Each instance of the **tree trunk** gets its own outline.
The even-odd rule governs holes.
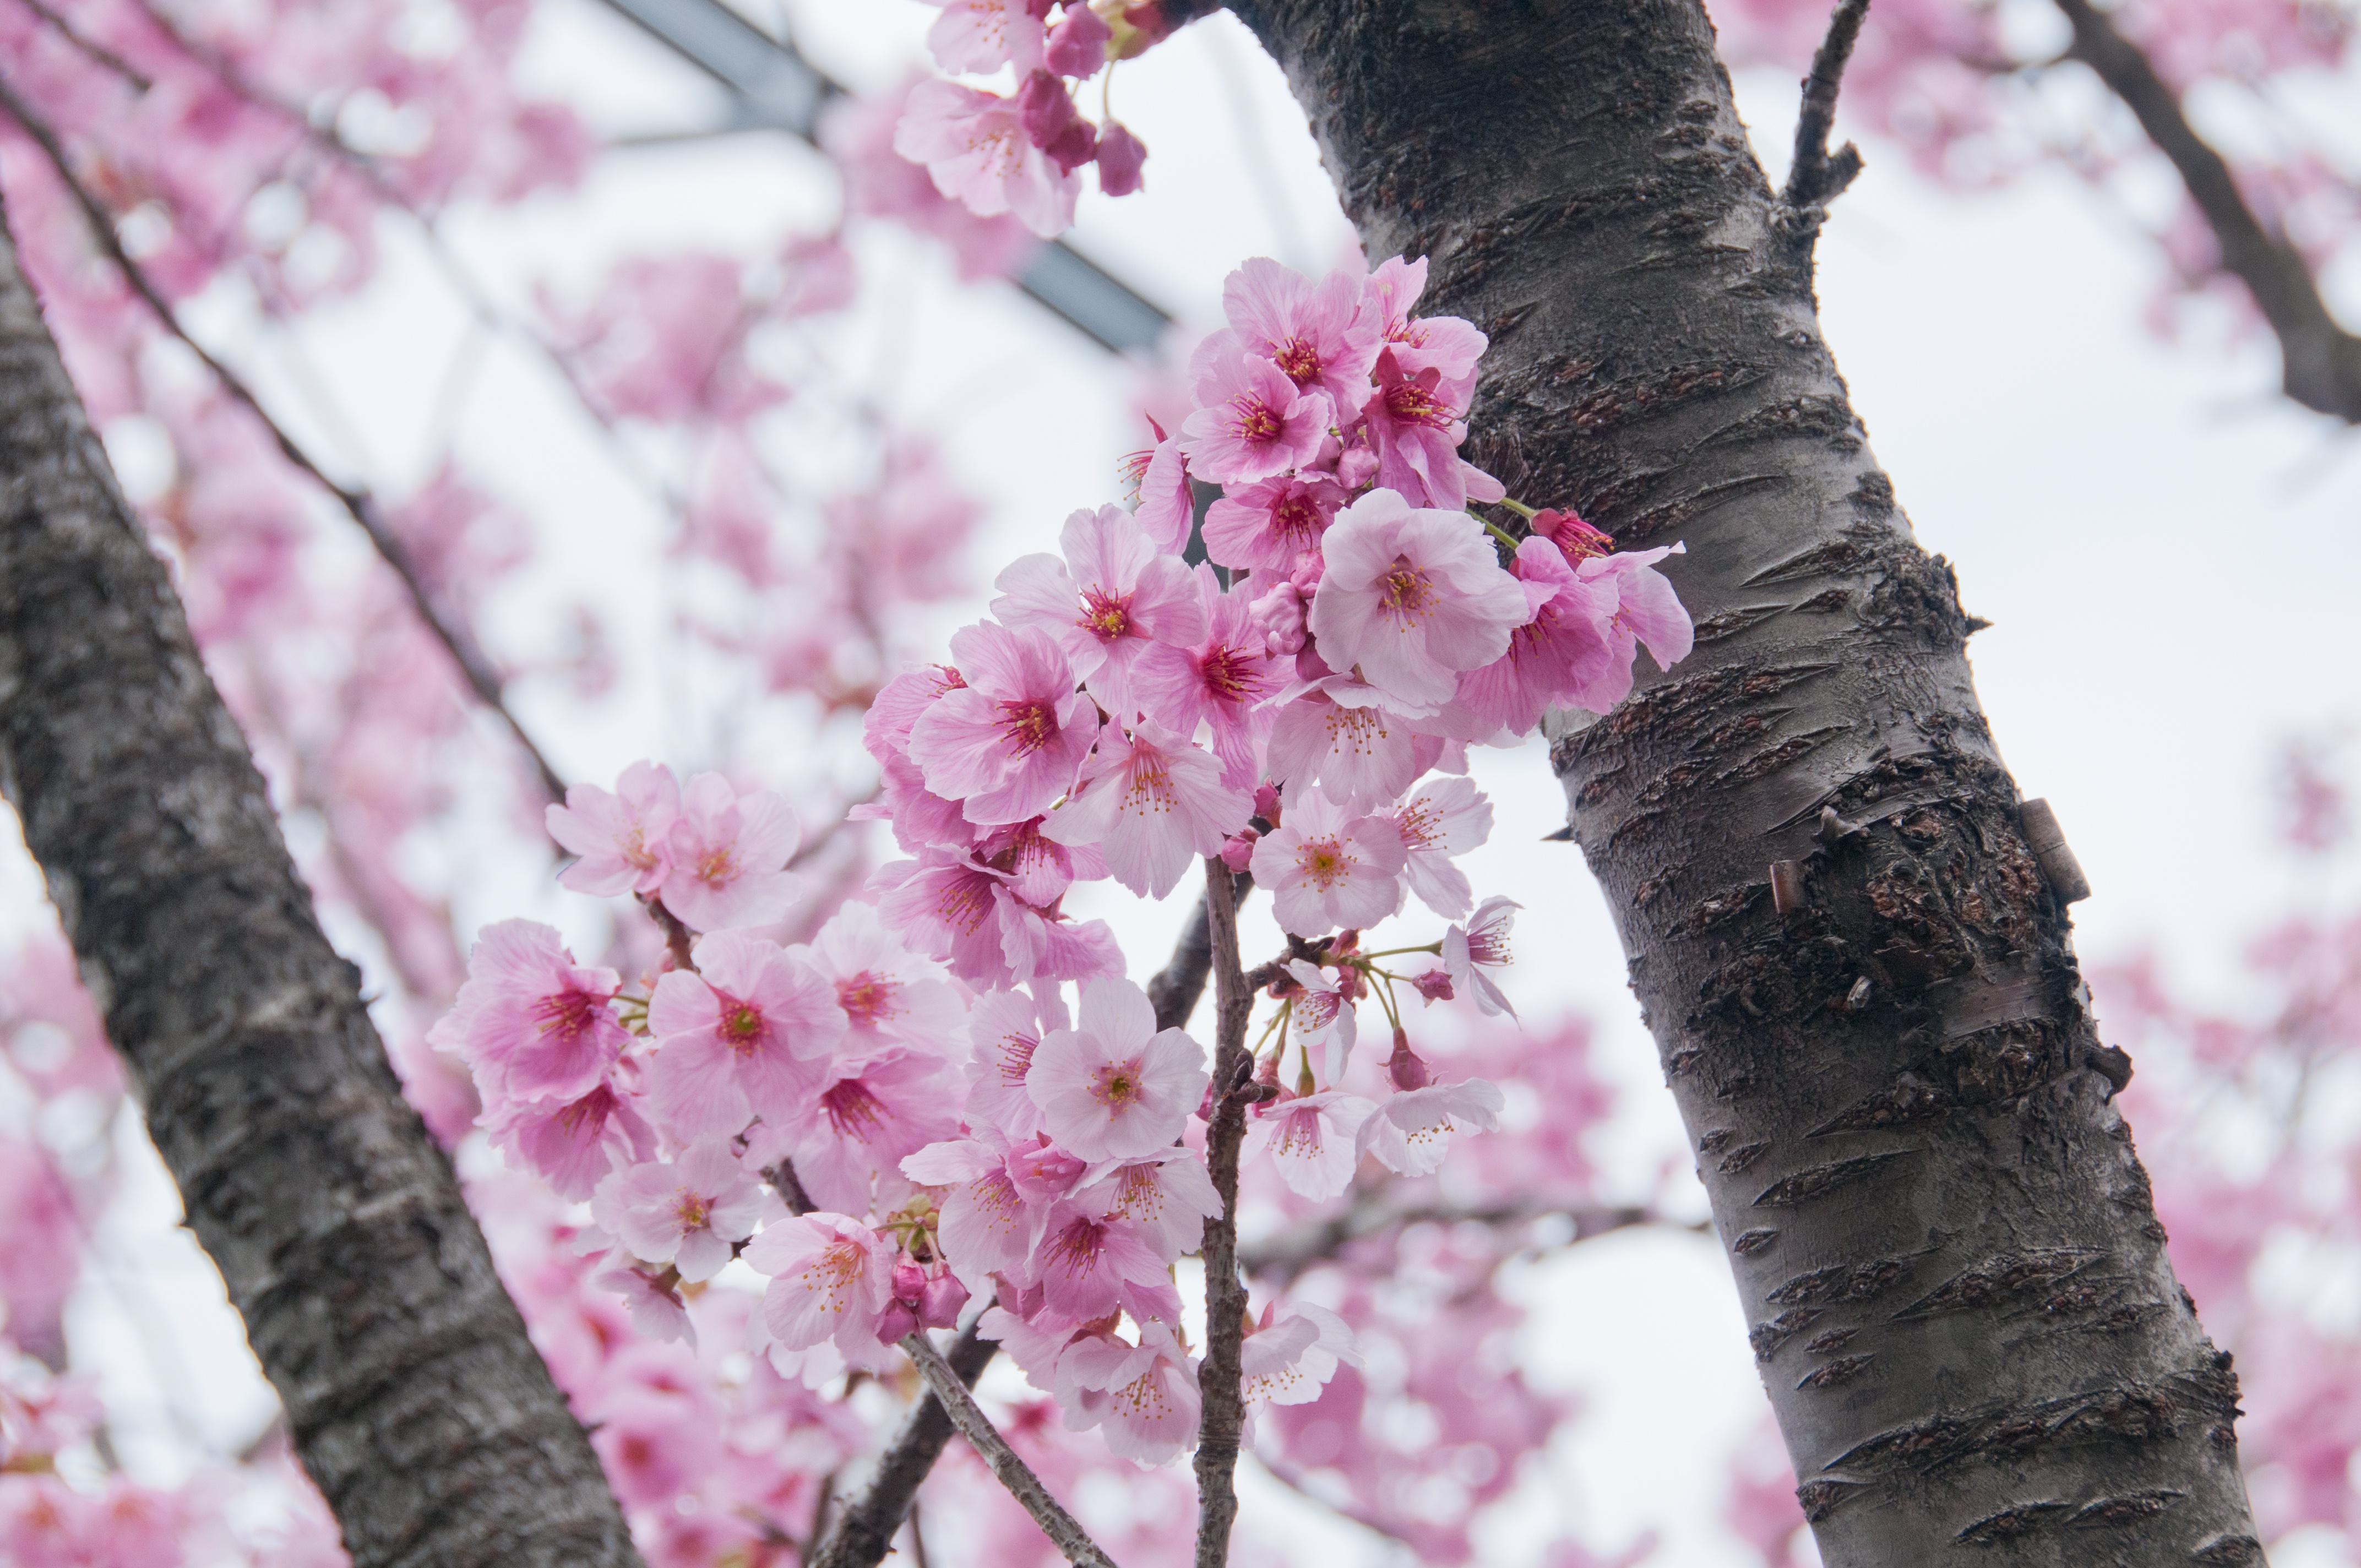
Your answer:
[[[402,1099],[358,992],[358,975],[322,934],[240,733],[204,671],[165,569],[119,492],[5,233],[0,236],[0,773],[113,1042],[132,1072],[152,1135],[280,1398],[298,1453],[335,1513],[357,1568],[639,1563],[594,1453],[526,1335],[445,1159]]]
[[[2127,1068],[2094,1034],[2061,903],[2044,881],[1971,683],[1953,576],[1914,543],[1816,325],[1809,214],[1783,209],[1752,155],[1697,0],[1233,0],[1287,71],[1369,254],[1429,257],[1428,308],[1465,314],[1490,334],[1470,454],[1529,502],[1574,506],[1628,548],[1686,542],[1666,568],[1699,621],[1697,652],[1598,723],[1556,727],[1553,751],[1579,841],[1614,907],[1637,991],[1699,1159],[1806,1510],[1830,1568],[1944,1562],[1954,1544],[2009,1565],[2258,1562],[2235,1450],[2235,1381],[2170,1272],[2146,1177],[2111,1097]],[[1771,864],[1797,861],[1800,897],[1773,902]]]

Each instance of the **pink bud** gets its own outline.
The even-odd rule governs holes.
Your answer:
[[[877,1332],[880,1343],[890,1345],[897,1343],[918,1327],[918,1317],[911,1307],[897,1299],[891,1304],[880,1317]]]
[[[906,1256],[896,1261],[892,1273],[892,1294],[897,1301],[915,1305],[920,1299],[927,1283],[926,1272],[920,1266]]]
[[[1225,840],[1219,853],[1221,860],[1234,872],[1245,872],[1248,868],[1255,842],[1261,836],[1254,829],[1249,828]]]
[[[1147,153],[1144,144],[1123,125],[1110,121],[1100,133],[1096,155],[1101,190],[1109,196],[1122,196],[1136,192],[1142,187],[1142,170]]]
[[[1305,646],[1305,611],[1302,596],[1290,582],[1279,582],[1254,600],[1249,609],[1250,617],[1264,630],[1267,652],[1274,657],[1298,654]]]
[[[1281,805],[1279,791],[1271,784],[1267,783],[1257,785],[1254,797],[1254,814],[1275,827],[1281,822]]]
[[[1428,1002],[1453,1000],[1455,992],[1448,972],[1443,970],[1434,970],[1411,977],[1411,986]]]
[[[1108,23],[1084,6],[1069,6],[1063,18],[1048,34],[1045,59],[1050,70],[1073,78],[1090,78],[1106,64],[1105,45],[1113,34]]]
[[[928,1279],[918,1302],[918,1319],[928,1328],[947,1328],[954,1326],[970,1296],[968,1289],[943,1266],[938,1265],[935,1273]]]
[[[1390,1080],[1398,1090],[1410,1091],[1425,1088],[1431,1083],[1431,1076],[1426,1063],[1411,1051],[1405,1029],[1398,1027],[1393,1031],[1393,1052],[1385,1064]]]
[[[1095,157],[1095,127],[1077,114],[1063,82],[1049,71],[1037,69],[1028,76],[1017,93],[1020,120],[1030,141],[1059,164],[1061,171],[1069,172]]]
[[[1544,509],[1535,513],[1530,525],[1532,533],[1555,542],[1570,564],[1577,564],[1586,559],[1606,554],[1613,550],[1614,542],[1610,536],[1587,523],[1572,511]]]
[[[1348,490],[1356,490],[1374,478],[1379,466],[1379,458],[1366,443],[1350,447],[1340,455],[1335,467],[1338,481]]]

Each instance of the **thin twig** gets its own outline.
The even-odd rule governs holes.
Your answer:
[[[1064,1508],[989,1420],[961,1377],[922,1330],[915,1330],[899,1342],[955,1427],[1018,1503],[1023,1506],[1059,1551],[1077,1568],[1116,1568],[1112,1560]]]
[[[153,81],[129,63],[122,55],[103,46],[76,28],[70,20],[41,0],[18,0],[21,4],[60,35],[72,47],[90,60],[120,76],[143,94],[153,90]]]
[[[1207,1346],[1200,1374],[1202,1411],[1195,1459],[1200,1510],[1195,1568],[1224,1568],[1236,1510],[1235,1475],[1244,1422],[1241,1358],[1247,1299],[1236,1266],[1236,1214],[1239,1158],[1247,1099],[1254,1094],[1252,1057],[1244,1045],[1255,993],[1246,986],[1240,958],[1235,887],[1227,866],[1218,858],[1207,858],[1205,899],[1217,1012],[1216,1044],[1213,1066],[1213,1112],[1206,1140],[1208,1168],[1223,1210],[1204,1223],[1202,1250],[1206,1290]]]
[[[931,1390],[921,1393],[861,1495],[847,1505],[809,1562],[809,1568],[874,1568],[887,1554],[906,1513],[915,1520],[915,1500],[920,1486],[943,1452],[954,1429],[950,1415]],[[954,1340],[944,1359],[964,1385],[972,1388],[998,1349],[997,1343],[981,1336],[979,1314]]]
[[[2085,0],[2055,0],[2075,32],[2068,55],[2086,65],[2132,110],[2147,135],[2172,163],[2216,236],[2222,268],[2242,280],[2282,345],[2284,393],[2305,407],[2361,425],[2361,337],[2345,329],[2331,314],[2301,255],[2282,236],[2267,227],[2246,201],[2227,163],[2190,125],[2178,97],[2143,52]]]
[[[38,147],[83,214],[96,243],[162,324],[204,364],[233,400],[247,408],[269,432],[285,458],[327,491],[361,527],[378,554],[402,584],[419,618],[445,648],[475,696],[501,719],[531,760],[542,784],[553,800],[563,801],[566,784],[532,737],[505,703],[500,678],[467,630],[437,607],[422,572],[404,543],[382,518],[370,493],[334,481],[271,416],[244,380],[187,332],[165,298],[122,247],[110,213],[81,181],[55,131],[5,82],[0,82],[0,105]]]
[[[1444,1204],[1394,1206],[1380,1201],[1378,1193],[1363,1193],[1348,1207],[1324,1219],[1292,1225],[1240,1250],[1239,1265],[1247,1276],[1273,1275],[1289,1283],[1312,1267],[1334,1257],[1351,1243],[1418,1223],[1511,1225],[1558,1215],[1573,1222],[1574,1231],[1566,1245],[1630,1227],[1669,1223],[1656,1210],[1643,1206],[1562,1206],[1546,1204],[1515,1203],[1479,1207]]]
[[[1843,72],[1867,12],[1870,0],[1839,0],[1805,82],[1790,171],[1781,202],[1795,214],[1809,214],[1806,227],[1815,231],[1826,204],[1850,183],[1863,167],[1860,153],[1850,142],[1832,156],[1828,145]]]

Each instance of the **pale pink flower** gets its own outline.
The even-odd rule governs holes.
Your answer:
[[[880,763],[907,754],[912,729],[917,718],[945,694],[967,685],[960,670],[949,665],[931,664],[895,675],[881,687],[863,718],[864,746]]]
[[[1392,353],[1404,374],[1412,375],[1433,369],[1444,384],[1470,382],[1488,343],[1485,334],[1465,320],[1448,316],[1414,318],[1408,313],[1423,291],[1429,267],[1426,257],[1407,262],[1398,256],[1379,264],[1363,284],[1362,322],[1376,328],[1380,343]]]
[[[1212,502],[1202,528],[1207,557],[1220,565],[1244,570],[1287,572],[1305,551],[1318,549],[1323,534],[1347,499],[1345,489],[1325,474],[1270,477],[1238,488]]]
[[[1223,1206],[1200,1153],[1181,1147],[1165,1147],[1145,1157],[1109,1165],[1096,1165],[1074,1195],[1077,1204],[1094,1209],[1104,1219],[1125,1221],[1134,1224],[1167,1263],[1197,1249],[1202,1243],[1204,1220],[1219,1217]]]
[[[1337,1197],[1350,1186],[1361,1155],[1356,1141],[1359,1129],[1377,1107],[1368,1100],[1331,1088],[1308,1096],[1287,1098],[1257,1107],[1249,1124],[1243,1152],[1247,1158],[1267,1152],[1285,1185],[1309,1201],[1324,1201]]]
[[[905,751],[893,751],[882,760],[878,798],[853,806],[848,816],[851,820],[884,820],[890,823],[897,847],[914,855],[931,848],[944,848],[958,853],[972,847],[980,830],[965,817],[961,803],[943,798],[926,788],[922,772]]]
[[[1346,810],[1372,808],[1399,797],[1441,752],[1441,741],[1413,731],[1406,719],[1378,706],[1353,706],[1316,689],[1280,706],[1266,746],[1268,776],[1293,790],[1316,784],[1322,794]]]
[[[1301,959],[1290,959],[1286,968],[1300,987],[1290,999],[1290,1033],[1307,1051],[1317,1049],[1323,1053],[1323,1076],[1332,1086],[1339,1080],[1356,1036],[1355,996],[1344,988],[1342,972],[1334,980],[1319,966]]]
[[[994,584],[1003,593],[989,608],[1012,630],[1037,629],[1055,641],[1101,704],[1121,719],[1133,711],[1128,681],[1137,660],[1157,645],[1188,649],[1205,636],[1205,610],[1189,569],[1176,555],[1160,554],[1140,521],[1116,506],[1071,513],[1060,538],[1064,559],[1044,553],[1023,556],[1002,572]]]
[[[1146,1156],[1177,1139],[1202,1098],[1209,1078],[1202,1047],[1181,1028],[1157,1030],[1153,1006],[1138,986],[1117,976],[1088,980],[1081,989],[1076,1028],[1049,1032],[1034,1053],[1027,1076],[1027,1090],[1042,1112],[1045,1129],[1060,1146],[1086,1160],[1122,1159]]]
[[[1179,737],[1194,738],[1201,725],[1210,727],[1213,751],[1222,760],[1224,783],[1241,789],[1251,788],[1261,774],[1261,749],[1276,714],[1263,703],[1281,685],[1276,664],[1266,653],[1267,640],[1243,594],[1224,593],[1210,566],[1199,565],[1194,572],[1207,618],[1206,639],[1191,649],[1159,648],[1142,660],[1133,678],[1133,690],[1147,717]]]
[[[926,168],[897,154],[893,146],[908,95],[925,77],[921,76],[874,95],[840,95],[822,104],[818,119],[818,142],[843,174],[849,214],[887,218],[906,228],[939,240],[954,253],[959,275],[967,280],[1013,274],[1039,248],[1040,241],[1015,216],[981,217],[942,193]]]
[[[1004,877],[1010,891],[1027,904],[1044,908],[1054,907],[1076,882],[1104,880],[1109,874],[1104,855],[1093,845],[1066,845],[1044,835],[1046,817],[1035,817],[1017,823],[999,825],[984,832],[972,851],[978,862]]]
[[[1107,65],[1106,46],[1113,34],[1108,23],[1085,5],[1069,5],[1057,26],[1050,30],[1044,60],[1049,68],[1066,76],[1088,80]]]
[[[1390,1095],[1361,1126],[1357,1140],[1359,1148],[1399,1174],[1415,1176],[1432,1175],[1442,1165],[1452,1134],[1494,1130],[1505,1101],[1498,1086],[1482,1080],[1472,1080],[1405,1091]]]
[[[676,970],[662,975],[651,1001],[648,1027],[658,1047],[648,1068],[653,1107],[660,1122],[678,1138],[737,1135],[757,1115],[775,1124],[797,1113],[822,1078],[818,1064],[843,1036],[846,1023],[830,987],[802,960],[769,940],[733,931],[703,937],[695,947],[697,972]]]
[[[1248,259],[1224,280],[1224,307],[1238,345],[1245,352],[1270,360],[1301,389],[1323,390],[1337,409],[1356,409],[1369,396],[1369,375],[1378,349],[1384,321],[1361,311],[1361,280],[1343,269],[1334,270],[1318,284],[1267,257]]]
[[[1504,570],[1482,525],[1462,510],[1415,510],[1400,494],[1375,490],[1341,513],[1323,539],[1324,570],[1307,620],[1323,660],[1337,672],[1356,666],[1371,686],[1429,710],[1455,696],[1457,673],[1488,664],[1506,652],[1510,632],[1529,618],[1526,594]]]
[[[683,788],[680,817],[672,824],[668,843],[673,864],[661,887],[664,905],[693,930],[705,931],[771,924],[781,920],[803,889],[803,880],[785,869],[801,841],[801,828],[794,811],[773,791],[754,791],[741,796],[719,773],[705,773],[693,776]]]
[[[1251,864],[1257,883],[1272,891],[1276,916],[1284,929],[1297,936],[1314,937],[1341,927],[1364,928],[1397,912],[1402,897],[1401,875],[1406,858],[1400,834],[1390,821],[1381,817],[1350,817],[1318,790],[1290,790],[1281,825],[1256,843]]]
[[[697,1343],[696,1332],[676,1283],[664,1277],[662,1272],[652,1271],[616,1258],[590,1277],[591,1286],[621,1295],[634,1330],[645,1337],[661,1342],[684,1341],[694,1350]]]
[[[1121,971],[1124,959],[1112,932],[1104,921],[1074,922],[1053,905],[1038,906],[1022,898],[1012,885],[1012,875],[978,863],[972,857],[930,848],[917,860],[888,864],[873,874],[870,887],[878,894],[881,918],[921,952],[946,961],[954,975],[973,984],[1003,988],[1037,980],[1072,980]]]
[[[1407,374],[1390,347],[1378,356],[1374,393],[1361,409],[1363,433],[1377,457],[1377,484],[1401,493],[1414,504],[1455,511],[1469,500],[1496,501],[1506,493],[1497,479],[1460,459],[1456,451],[1467,433],[1464,417],[1467,383],[1445,384],[1435,368]]]
[[[1075,674],[1066,652],[1038,629],[1014,631],[988,620],[963,628],[952,635],[951,647],[967,685],[943,694],[916,718],[910,732],[909,751],[933,794],[961,802],[969,820],[981,824],[1016,822],[1040,814],[1071,787],[1100,728],[1096,709],[1087,696],[1074,690]]]
[[[1027,1201],[1045,1206],[1071,1194],[1091,1168],[1087,1163],[1053,1144],[1046,1133],[1038,1135],[1033,1142],[1013,1145],[1007,1159],[1011,1179]]]
[[[1472,719],[1467,739],[1482,739],[1499,729],[1520,735],[1532,731],[1546,709],[1607,688],[1604,685],[1616,660],[1610,625],[1620,605],[1614,581],[1583,581],[1554,542],[1529,537],[1519,547],[1514,568],[1532,605],[1531,618],[1514,631],[1501,658],[1460,675],[1456,704]],[[1630,658],[1628,646],[1620,661],[1628,690]]]
[[[577,964],[555,929],[538,923],[513,918],[484,928],[469,955],[469,979],[460,989],[452,1010],[428,1035],[431,1045],[456,1050],[472,1068],[487,1102],[573,1100],[599,1083],[630,1038],[609,1006],[621,984],[616,970]]]
[[[1101,1317],[1126,1304],[1140,1287],[1170,1288],[1167,1265],[1137,1225],[1126,1221],[1104,1218],[1068,1201],[1050,1208],[1033,1260],[1048,1307],[1079,1322]]]
[[[1632,683],[1631,669],[1636,647],[1643,642],[1660,669],[1668,669],[1690,652],[1695,640],[1692,620],[1671,584],[1653,566],[1670,554],[1686,553],[1682,544],[1587,558],[1575,570],[1584,586],[1614,587],[1617,605],[1605,628],[1610,652],[1598,678],[1569,696],[1571,704],[1599,713],[1607,712],[1627,696]]]
[[[1016,103],[947,81],[920,82],[912,91],[893,142],[896,153],[925,165],[938,191],[983,217],[1013,213],[1034,234],[1049,239],[1071,227],[1080,183],[1071,173],[1061,170],[1029,139]]]
[[[947,1057],[966,1026],[966,1008],[931,963],[911,953],[883,924],[874,905],[848,901],[823,925],[809,945],[788,949],[831,987],[848,1025],[840,1050],[859,1058],[897,1046]]]
[[[877,1327],[892,1299],[891,1277],[897,1248],[858,1221],[840,1213],[818,1211],[807,1215],[772,1221],[746,1247],[741,1256],[756,1271],[772,1277],[763,1299],[763,1322],[777,1342],[796,1351],[831,1342],[849,1354],[865,1354],[864,1343],[874,1343]]]
[[[1107,1335],[1079,1339],[1058,1361],[1060,1382],[1101,1397],[1082,1404],[1114,1453],[1145,1467],[1164,1464],[1192,1447],[1202,1410],[1196,1366],[1168,1325],[1151,1321],[1139,1323],[1137,1347]]]
[[[956,1102],[949,1081],[947,1064],[937,1056],[896,1049],[859,1064],[837,1067],[797,1114],[781,1128],[781,1140],[808,1196],[820,1206],[841,1212],[868,1212],[873,1196],[885,1201],[903,1191],[902,1159],[928,1145],[955,1135],[959,1129]],[[758,1152],[774,1146],[766,1137],[757,1141]]]
[[[993,1273],[1023,1274],[1042,1219],[1045,1207],[1029,1199],[1010,1175],[1007,1145],[987,1127],[988,1137],[936,1142],[904,1157],[901,1173],[915,1184],[940,1190],[937,1234],[945,1257],[972,1288],[980,1290]]]
[[[1484,1014],[1515,1014],[1515,1008],[1485,970],[1508,965],[1511,959],[1510,941],[1515,913],[1521,906],[1508,898],[1494,896],[1480,905],[1464,927],[1456,924],[1448,927],[1442,943],[1444,966],[1456,990],[1473,996]]]
[[[1309,1403],[1318,1398],[1340,1363],[1359,1369],[1364,1364],[1346,1321],[1334,1312],[1312,1303],[1300,1301],[1278,1314],[1275,1302],[1266,1308],[1259,1323],[1252,1327],[1241,1349],[1242,1394],[1246,1401],[1285,1406]]]
[[[1193,394],[1200,407],[1182,423],[1179,443],[1191,474],[1226,487],[1270,477],[1311,462],[1327,439],[1334,411],[1324,392],[1303,392],[1271,362],[1241,355],[1233,347],[1226,352],[1199,353],[1192,362]]]
[[[620,1161],[631,1164],[654,1157],[655,1134],[631,1100],[605,1080],[574,1101],[513,1102],[483,1119],[491,1145],[542,1175],[563,1200],[578,1202],[590,1197],[597,1184]]]
[[[1159,441],[1140,470],[1137,509],[1133,514],[1160,554],[1179,555],[1185,550],[1194,521],[1194,498],[1177,438],[1165,438],[1159,428]]]
[[[732,1257],[731,1245],[752,1236],[763,1207],[758,1184],[742,1168],[725,1139],[708,1139],[692,1145],[672,1162],[648,1162],[616,1170],[599,1183],[591,1203],[593,1219],[645,1263],[672,1263],[684,1280],[696,1284],[710,1278]]]
[[[578,892],[599,896],[654,893],[671,871],[668,833],[680,806],[680,789],[669,768],[642,761],[625,769],[613,794],[587,784],[568,786],[566,806],[548,806],[544,814],[548,833],[577,861],[560,875],[561,884]]]
[[[1121,750],[1104,741],[1082,786],[1042,824],[1042,834],[1060,843],[1098,846],[1115,880],[1141,896],[1163,899],[1199,859],[1214,853],[1252,815],[1248,792],[1224,783],[1220,764],[1205,751],[1143,720]],[[1122,733],[1112,727],[1104,734],[1112,740]]]
[[[1406,857],[1405,876],[1411,890],[1434,913],[1448,919],[1465,916],[1472,905],[1472,889],[1466,875],[1452,859],[1487,842],[1493,824],[1492,806],[1470,780],[1462,776],[1444,776],[1425,782],[1391,817],[1403,842]]]
[[[942,6],[942,14],[931,26],[925,39],[929,52],[945,71],[955,73],[987,74],[1012,63],[1020,78],[1043,60],[1045,30],[1033,7],[1024,0],[927,0]]]
[[[969,1015],[970,1057],[966,1112],[972,1126],[979,1117],[1012,1140],[1028,1139],[1042,1129],[1041,1113],[1024,1085],[1032,1058],[1046,1032],[1067,1025],[1066,1013],[1054,985],[1036,987],[1045,1000],[1011,991],[995,991],[978,999]]]

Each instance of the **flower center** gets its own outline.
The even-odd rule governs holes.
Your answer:
[[[1242,395],[1233,400],[1234,433],[1242,440],[1257,444],[1269,443],[1278,439],[1283,430],[1283,422],[1278,413],[1260,399],[1250,395]]]
[[[1381,609],[1403,622],[1405,629],[1417,622],[1434,603],[1435,596],[1427,575],[1403,556],[1397,556],[1395,564],[1379,580]]]
[[[1037,1039],[1021,1035],[1012,1034],[1003,1037],[1000,1043],[1000,1071],[1004,1085],[1017,1086],[1024,1082],[1038,1043]]]
[[[864,970],[838,984],[840,1004],[855,1026],[873,1026],[898,1012],[898,982]]]
[[[734,1003],[725,1008],[722,1017],[722,1032],[734,1050],[742,1055],[749,1054],[763,1032],[763,1021],[758,1010],[744,1003]]]
[[[1306,840],[1297,852],[1297,869],[1323,893],[1349,875],[1358,858],[1345,851],[1340,838]]]
[[[991,880],[980,874],[967,874],[943,883],[936,902],[935,916],[958,937],[972,936],[989,917],[992,908]]]
[[[884,1103],[858,1080],[846,1080],[833,1086],[820,1096],[820,1103],[837,1135],[865,1143],[872,1133],[882,1129],[889,1114]]]
[[[1383,396],[1388,413],[1397,422],[1437,428],[1450,425],[1455,412],[1426,388],[1412,381],[1404,381],[1385,389]]]
[[[710,1203],[705,1196],[686,1188],[676,1190],[674,1211],[676,1224],[684,1234],[707,1227],[710,1215]]]
[[[1082,594],[1083,613],[1077,624],[1104,641],[1116,640],[1132,634],[1132,624],[1128,610],[1130,596],[1116,598],[1094,587]]]
[[[1092,1090],[1094,1098],[1111,1113],[1119,1114],[1139,1101],[1143,1087],[1139,1078],[1139,1063],[1136,1058],[1129,1061],[1104,1064],[1096,1069]]]
[[[1039,699],[1003,700],[999,705],[1003,715],[998,724],[1018,757],[1027,756],[1049,744],[1059,733],[1059,725],[1054,709],[1049,702]]]
[[[1208,695],[1226,703],[1235,704],[1243,700],[1260,685],[1248,657],[1243,651],[1218,644],[1199,662],[1201,678]]]
[[[736,860],[730,846],[726,845],[708,850],[698,862],[696,873],[698,879],[711,885],[719,885],[734,878],[737,873]]]
[[[1283,498],[1273,506],[1271,512],[1272,528],[1281,543],[1299,550],[1307,545],[1323,532],[1324,521],[1319,508],[1303,495],[1294,494]]]
[[[543,1036],[556,1035],[568,1041],[578,1038],[591,1026],[594,1014],[601,1010],[601,1003],[586,991],[569,988],[537,1001],[531,1011],[539,1023],[539,1031]]]
[[[1303,387],[1319,378],[1321,361],[1316,347],[1301,336],[1292,336],[1275,347],[1274,362],[1298,387]]]
[[[1045,1267],[1061,1268],[1071,1275],[1086,1274],[1096,1268],[1105,1228],[1085,1217],[1078,1217],[1049,1242],[1042,1252]]]

